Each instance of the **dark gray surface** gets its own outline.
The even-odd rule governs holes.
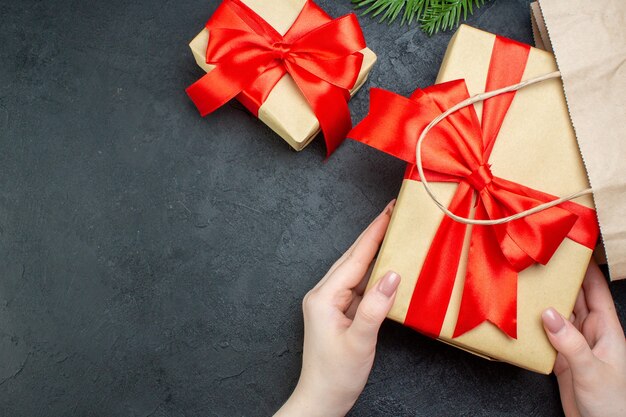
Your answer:
[[[325,164],[321,139],[299,154],[292,152],[273,132],[233,103],[202,120],[183,90],[201,75],[186,44],[198,32],[219,1],[56,1],[0,0],[0,54],[0,416],[258,416],[272,414],[287,397],[298,377],[302,343],[301,298],[399,188],[404,164],[349,141]],[[419,335],[394,323],[383,325],[377,361],[369,383],[352,414],[356,416],[552,416],[561,414],[555,380],[506,365],[488,362]],[[351,103],[355,122],[364,117],[368,103],[367,87],[380,86],[404,94],[433,82],[451,32],[427,38],[416,28],[380,25],[368,18],[360,18],[369,46],[380,55],[367,86]],[[468,23],[530,43],[528,0],[500,1],[486,5]],[[349,0],[319,2],[335,17],[350,11]],[[626,306],[626,285],[611,284],[623,319]]]

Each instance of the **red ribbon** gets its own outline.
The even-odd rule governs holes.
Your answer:
[[[286,34],[282,36],[262,18],[239,0],[224,0],[206,25],[210,32],[207,50],[207,63],[217,66],[186,90],[203,116],[212,112],[236,96],[252,113],[258,116],[258,110],[276,84],[286,73],[290,74],[310,105],[319,122],[325,138],[328,156],[339,146],[352,126],[347,102],[350,97],[350,89],[355,85],[362,65],[363,56],[359,51],[367,46],[355,15],[351,14],[333,20],[321,9],[311,1],[307,1],[296,20]]]
[[[488,320],[514,339],[517,335],[517,274],[535,263],[546,265],[564,239],[568,238],[593,250],[599,233],[594,210],[572,202],[566,203],[502,225],[472,227],[464,289],[454,335],[459,336]],[[469,217],[472,204],[476,204],[475,219],[495,219],[515,214],[552,200],[556,197],[495,176],[491,172],[488,160],[504,118],[514,97],[514,92],[487,99],[483,104],[482,127],[472,105],[452,114],[433,128],[423,143],[423,165],[428,181],[455,182],[459,184],[448,210],[460,216]],[[419,135],[430,122],[446,110],[469,97],[465,82],[458,80],[415,91],[411,97],[407,98],[379,89],[372,89],[369,115],[349,133],[350,137],[409,162],[405,178],[419,181],[415,158],[415,147]],[[434,337],[440,334],[456,277],[466,231],[466,225],[444,216],[430,247],[415,287],[405,321],[406,325]],[[521,82],[530,47],[501,37],[496,37],[486,84],[486,92]]]

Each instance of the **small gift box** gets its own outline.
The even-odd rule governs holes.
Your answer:
[[[186,90],[203,116],[213,111],[235,97],[255,115],[298,151],[303,149],[319,131],[323,131],[329,155],[342,141],[352,126],[347,101],[363,84],[376,59],[375,54],[367,48],[359,25],[353,13],[334,20],[310,0],[224,0],[203,29],[189,44],[198,65],[208,73]]]
[[[431,121],[447,110],[473,95],[501,88],[557,70],[554,59],[550,53],[463,25],[451,40],[441,67],[436,85],[416,92],[407,98],[382,90],[372,89],[370,114],[350,133],[350,137],[398,157],[409,163],[388,231],[373,270],[370,287],[390,269],[400,274],[402,280],[389,318],[450,344],[482,356],[508,362],[539,373],[551,373],[556,355],[543,330],[540,315],[545,308],[553,306],[566,317],[570,316],[598,235],[593,200],[589,195],[501,225],[466,225],[444,215],[424,189],[416,168],[416,145],[418,138]],[[509,216],[589,187],[588,181],[568,114],[560,80],[555,78],[466,107],[454,112],[431,129],[422,142],[422,163],[426,179],[437,198],[453,213],[461,217],[485,220]]]

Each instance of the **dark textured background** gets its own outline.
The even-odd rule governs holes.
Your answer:
[[[202,74],[186,45],[217,6],[219,1],[75,0],[0,0],[0,349],[0,416],[263,416],[275,411],[294,387],[299,371],[302,339],[301,298],[399,189],[404,164],[349,140],[326,164],[321,139],[297,155],[263,124],[232,103],[207,118],[200,118],[183,90]],[[555,380],[502,364],[488,362],[419,335],[394,323],[383,325],[377,360],[370,381],[352,414],[356,416],[552,416],[561,414]],[[368,103],[367,86],[381,86],[403,94],[433,82],[451,32],[427,38],[416,28],[380,25],[369,18],[361,18],[367,41],[380,58],[365,89],[351,102],[354,121],[364,118]],[[528,0],[500,1],[487,4],[468,21],[472,25],[530,43]],[[319,2],[336,17],[352,10],[348,0]],[[611,284],[622,319],[626,311],[626,284]]]

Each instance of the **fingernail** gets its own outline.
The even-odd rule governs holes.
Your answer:
[[[378,290],[388,298],[392,296],[396,291],[400,282],[400,276],[394,272],[390,271],[385,274],[385,276],[379,281]]]
[[[397,199],[393,199],[386,207],[384,210],[384,214],[388,216],[392,216],[391,215],[395,206],[396,200]]]
[[[550,333],[555,334],[562,330],[565,326],[565,322],[562,316],[553,308],[547,308],[542,314],[542,319],[545,326]]]

